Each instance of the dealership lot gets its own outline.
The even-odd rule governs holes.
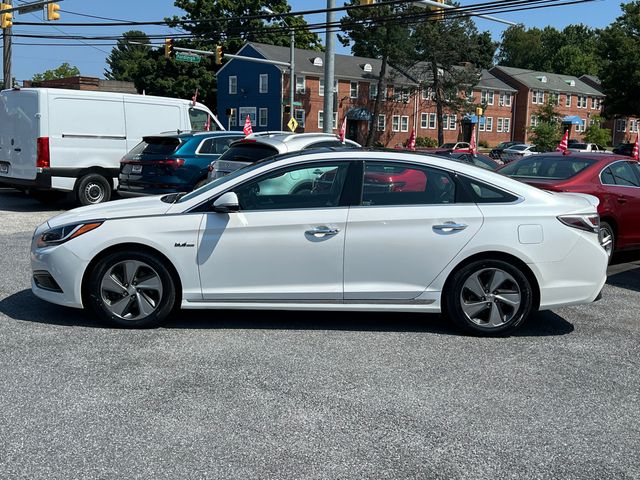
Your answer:
[[[38,301],[30,292],[28,250],[33,229],[66,205],[45,208],[17,191],[0,190],[0,478],[328,478],[640,478],[640,314],[640,254],[623,256],[612,268],[602,301],[590,305],[540,313],[513,337],[498,339],[463,337],[438,316],[398,314],[345,314],[300,312],[183,312],[163,329],[134,331],[105,328],[87,314]]]

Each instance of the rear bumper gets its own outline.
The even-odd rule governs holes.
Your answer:
[[[37,173],[35,179],[32,180],[15,178],[11,177],[0,176],[0,186],[22,189],[46,190],[51,189],[52,183],[52,175],[48,172],[43,173]]]

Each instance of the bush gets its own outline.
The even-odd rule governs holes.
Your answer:
[[[421,147],[432,148],[437,147],[439,146],[437,140],[429,137],[417,137],[416,140],[416,147]]]
[[[489,148],[489,146],[488,141],[484,140],[480,140],[478,144],[479,146],[480,147],[485,148]]]

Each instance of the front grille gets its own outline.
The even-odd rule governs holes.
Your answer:
[[[42,289],[59,293],[63,293],[63,291],[49,272],[45,271],[35,271],[33,275],[34,281],[37,287]]]

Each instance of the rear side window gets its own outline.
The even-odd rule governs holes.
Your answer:
[[[276,149],[266,145],[251,143],[241,143],[239,144],[233,145],[226,151],[222,154],[219,160],[235,161],[248,162],[252,163],[277,154],[279,153]]]
[[[615,185],[615,180],[612,172],[610,168],[606,168],[602,173],[601,176],[601,180],[604,185]]]
[[[446,204],[455,202],[456,186],[454,179],[446,172],[432,168],[415,165],[390,162],[366,162],[364,170],[362,204],[364,206],[419,205]]]
[[[633,167],[627,162],[617,162],[609,167],[613,176],[616,185],[623,186],[640,186],[640,182],[634,171]]]
[[[149,155],[171,155],[177,150],[180,145],[180,139],[173,137],[144,137],[142,142],[132,149],[128,155],[130,157]]]
[[[545,156],[537,156],[530,158],[525,158],[517,162],[508,165],[499,171],[502,174],[513,177],[543,178],[547,179],[564,180],[573,177],[594,163],[595,160],[580,158],[572,158],[565,156],[543,157]]]
[[[304,150],[308,150],[313,149],[327,147],[341,147],[345,146],[340,142],[336,140],[327,140],[325,141],[317,142],[304,147]]]
[[[508,203],[516,201],[518,197],[493,186],[486,184],[475,179],[464,177],[462,177],[462,181],[465,185],[471,196],[472,201],[475,203]]]
[[[237,137],[223,137],[221,138],[211,138],[204,141],[200,147],[198,151],[199,154],[204,154],[221,155],[229,149],[229,145],[233,142],[237,140]]]

